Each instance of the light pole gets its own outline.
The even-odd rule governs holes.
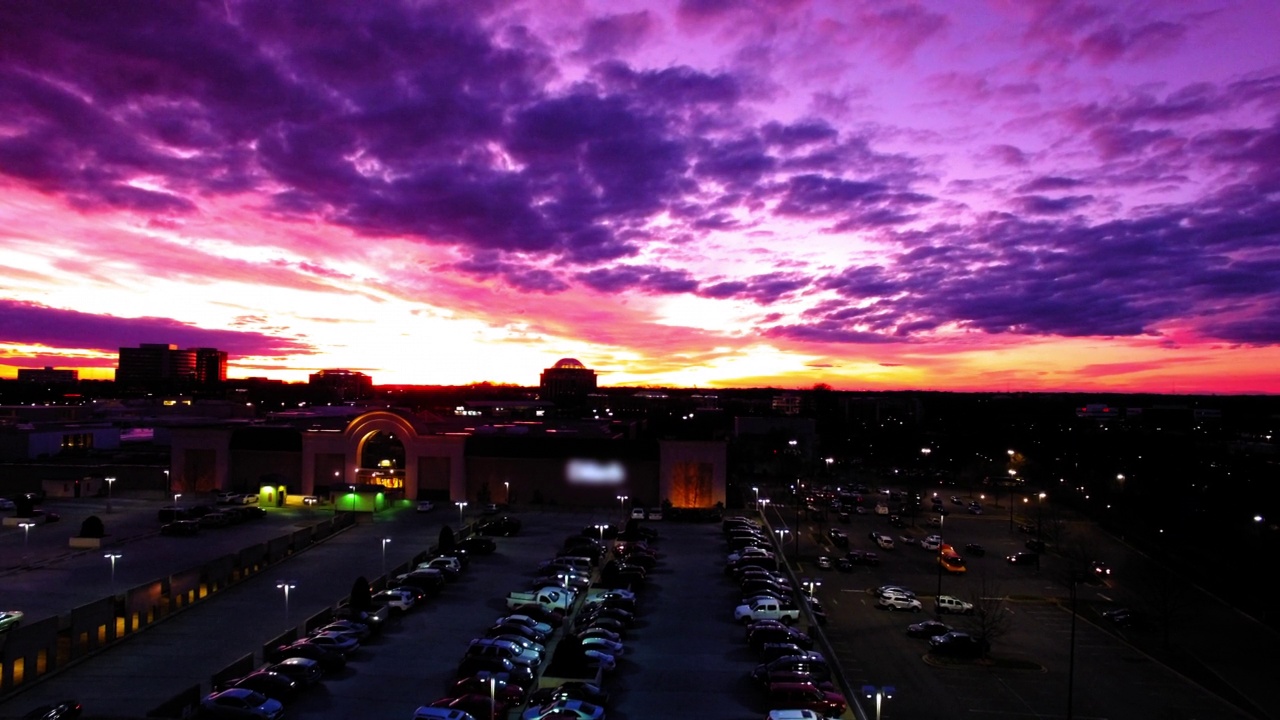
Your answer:
[[[779,537],[778,542],[779,549],[785,560],[785,551],[786,535],[791,531],[786,527],[776,529],[775,532]]]
[[[351,498],[351,512],[355,513],[354,512],[356,507],[356,489],[354,485],[349,485],[349,487]]]
[[[385,578],[387,572],[386,567],[386,545],[391,542],[391,538],[387,537],[381,538],[382,562],[382,574]]]
[[[284,596],[285,620],[287,624],[289,617],[289,596],[290,590],[295,589],[297,585],[283,581],[277,584],[277,588],[283,590]]]
[[[115,580],[116,560],[123,556],[120,554],[112,553],[108,553],[103,556],[110,561],[111,571],[111,592],[114,597],[116,594],[116,584]]]
[[[175,493],[174,496],[174,505],[180,507],[179,502],[179,500],[182,495],[181,493]]]
[[[510,485],[509,481],[504,481],[504,501],[509,507],[510,503]]]
[[[755,509],[759,510],[760,505],[759,488],[760,487],[755,486],[751,487],[755,494],[755,503],[754,505]]]
[[[874,699],[875,703],[875,720],[881,720],[882,701],[892,699],[895,688],[891,686],[878,687],[871,685],[863,685],[862,690],[867,699]]]
[[[496,697],[496,678],[491,672],[488,677],[490,693],[490,720],[496,720]]]
[[[607,524],[602,524],[598,523],[593,526],[599,531],[600,535],[600,540],[603,546],[604,540],[604,533],[608,526]]]
[[[469,504],[463,501],[459,501],[455,503],[458,507],[459,513],[460,528],[465,526],[464,512],[464,508]]]
[[[620,508],[622,515],[625,520],[626,517],[626,510],[625,508],[626,502],[630,497],[626,495],[618,495],[617,498],[620,503]]]
[[[117,478],[113,477],[106,477],[105,480],[108,486],[107,511],[108,513],[113,512],[112,505],[112,487]]]
[[[31,528],[35,526],[35,522],[22,522],[18,524],[24,531],[24,563],[29,560],[29,532]]]

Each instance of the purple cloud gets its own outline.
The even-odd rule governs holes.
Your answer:
[[[251,332],[205,329],[171,319],[154,317],[126,318],[53,308],[33,303],[0,299],[0,336],[9,342],[54,347],[71,347],[113,353],[120,347],[130,347],[145,343],[170,343],[185,347],[215,347],[234,356],[270,356],[308,354],[312,352],[311,346],[300,340]],[[109,338],[111,345],[103,345],[103,338]]]

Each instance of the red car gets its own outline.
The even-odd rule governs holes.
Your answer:
[[[513,705],[501,697],[497,697],[492,702],[488,694],[471,693],[456,697],[450,697],[442,698],[431,703],[432,707],[446,708],[460,710],[467,713],[474,718],[506,717],[509,710]]]
[[[811,682],[784,682],[769,684],[768,701],[770,709],[809,709],[824,717],[837,717],[843,714],[846,708],[846,702],[841,694],[821,689]]]
[[[458,698],[470,694],[482,694],[487,696],[491,691],[491,674],[482,672],[476,675],[458,680],[447,693],[449,697]],[[508,704],[519,704],[523,699],[526,691],[517,684],[509,682],[504,678],[492,676],[492,692],[497,699]]]

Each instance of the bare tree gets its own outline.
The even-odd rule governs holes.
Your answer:
[[[1191,583],[1177,576],[1168,564],[1155,560],[1146,563],[1136,564],[1125,571],[1132,576],[1132,583],[1126,577],[1126,587],[1134,588],[1129,595],[1133,605],[1143,614],[1147,615],[1160,629],[1164,647],[1169,648],[1173,628],[1185,614],[1190,604],[1192,588]]]
[[[993,580],[985,570],[980,575],[977,587],[971,587],[967,599],[973,606],[973,613],[966,616],[962,622],[964,629],[988,649],[1009,632],[1013,617],[1006,605],[1006,597],[999,583]]]

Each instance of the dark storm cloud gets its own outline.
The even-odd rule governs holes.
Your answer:
[[[1038,195],[1029,195],[1013,198],[1013,204],[1022,213],[1032,215],[1052,215],[1072,212],[1088,205],[1095,199],[1092,195],[1054,198]]]
[[[684,270],[667,270],[650,266],[623,265],[610,268],[600,268],[576,275],[575,279],[600,292],[612,293],[633,290],[651,294],[686,293],[697,289],[697,282]]]
[[[771,273],[755,276],[742,280],[720,282],[704,285],[695,293],[703,297],[718,299],[745,299],[764,305],[782,300],[811,285],[811,278],[798,276],[793,274]]]
[[[32,303],[0,299],[0,334],[7,342],[55,347],[75,347],[115,353],[121,346],[127,347],[156,342],[172,343],[184,347],[216,347],[234,356],[266,356],[310,353],[311,347],[304,342],[252,332],[204,329],[174,320],[154,317],[126,318],[52,308]],[[112,346],[102,346],[102,338],[110,338]]]
[[[1280,316],[1280,262],[1273,251],[1280,243],[1280,201],[1254,202],[1246,208],[1218,207],[1231,197],[1225,194],[1191,207],[1174,209],[1137,219],[1088,224],[1081,221],[1035,221],[999,214],[974,227],[948,227],[916,237],[923,243],[883,265],[856,266],[818,280],[818,286],[842,298],[820,303],[803,315],[804,323],[772,329],[796,339],[866,342],[865,336],[911,338],[948,323],[987,333],[1072,336],[1131,336],[1152,334],[1165,322],[1185,318],[1206,336],[1247,344],[1280,343],[1280,326],[1271,319]]]

